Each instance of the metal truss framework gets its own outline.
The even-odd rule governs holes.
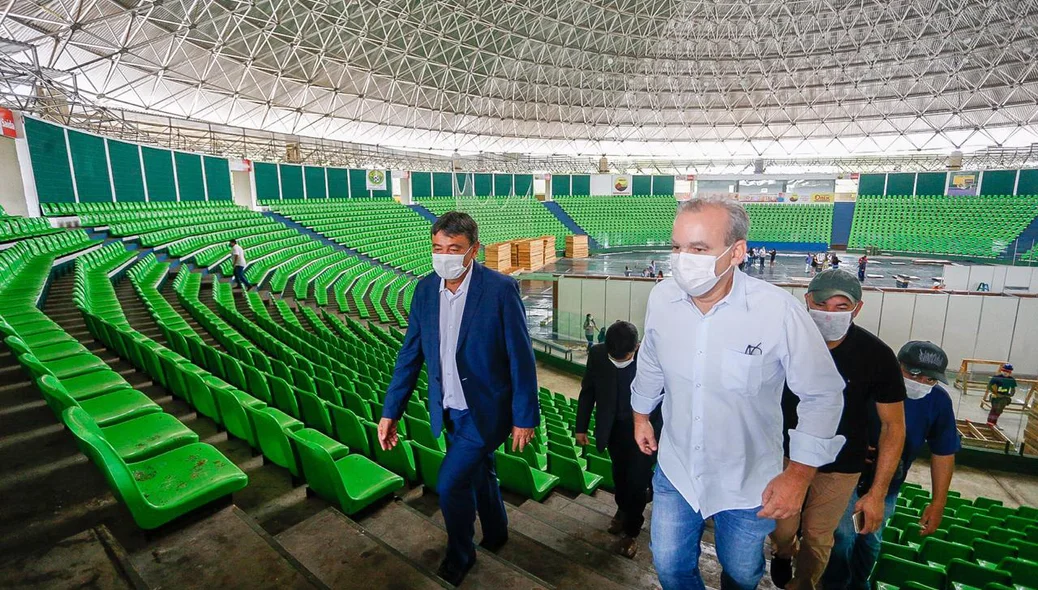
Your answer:
[[[210,151],[277,159],[282,143],[298,140],[308,161],[356,165],[418,159],[427,169],[448,166],[454,153],[473,168],[579,171],[605,153],[617,167],[695,172],[706,166],[741,166],[740,162],[796,160],[844,169],[842,162],[863,158],[858,172],[879,160],[889,167],[941,167],[948,151],[985,152],[984,161],[1023,157],[1038,140],[1038,0],[609,0],[67,0],[0,0],[0,45],[0,101],[126,134],[143,133],[139,139]],[[161,116],[179,120],[177,128],[196,130],[177,138],[161,139]],[[62,102],[82,107],[54,112]]]

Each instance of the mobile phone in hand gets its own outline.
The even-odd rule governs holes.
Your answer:
[[[853,525],[854,527],[855,533],[860,534],[865,526],[865,516],[863,511],[858,511],[860,512],[855,512],[852,516]]]

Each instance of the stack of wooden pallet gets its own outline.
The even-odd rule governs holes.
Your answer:
[[[542,236],[541,240],[543,244],[543,261],[545,265],[553,263],[557,261],[556,240],[556,236]]]
[[[484,265],[492,269],[500,272],[509,273],[513,271],[514,265],[512,261],[512,246],[510,242],[500,242],[502,243],[489,244],[484,247]]]
[[[589,256],[588,235],[567,235],[565,239],[565,256],[568,258],[585,258]]]
[[[538,269],[544,265],[544,243],[540,238],[532,239],[517,240],[513,241],[513,257],[518,267],[524,270],[533,270]]]

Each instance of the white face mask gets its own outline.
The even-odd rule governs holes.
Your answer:
[[[907,397],[914,400],[921,399],[930,393],[934,386],[916,381],[908,378],[904,378]]]
[[[464,261],[468,251],[464,253],[460,254],[432,254],[432,265],[434,270],[438,276],[445,280],[454,280],[463,275],[467,267]]]
[[[618,369],[622,369],[627,367],[631,365],[634,360],[633,355],[630,359],[623,361],[618,361],[609,356],[610,362]]]
[[[680,252],[671,254],[671,264],[673,276],[679,287],[689,295],[693,297],[701,296],[711,290],[727,272],[734,267],[730,266],[719,275],[715,275],[716,261],[734,247],[734,244],[726,249],[721,255],[717,256]]]
[[[833,342],[838,341],[844,337],[848,331],[852,321],[853,312],[830,312],[808,308],[809,314],[816,324],[824,339],[828,342]]]

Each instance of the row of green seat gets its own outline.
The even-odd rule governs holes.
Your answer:
[[[669,245],[677,201],[673,196],[559,196],[555,200],[564,211],[601,246],[606,248],[649,245],[664,246]]]
[[[291,203],[280,201],[269,204],[274,211],[344,246],[355,250],[401,270],[417,275],[424,275],[432,270],[427,247],[431,224],[415,211],[392,200],[355,200],[333,201]]]
[[[47,219],[41,218],[28,218],[11,216],[11,217],[0,215],[0,242],[7,242],[20,239],[58,233],[60,229],[52,227]]]
[[[521,238],[535,238],[550,235],[556,238],[556,251],[564,250],[566,236],[572,234],[542,203],[531,197],[520,196],[516,197],[437,197],[422,199],[420,204],[438,216],[452,210],[462,211],[470,215],[478,224],[480,241],[484,244],[498,243]]]
[[[750,242],[772,242],[829,243],[831,238],[834,206],[830,204],[803,204],[747,203],[743,205],[748,214],[750,221],[748,238]]]
[[[186,209],[204,208],[211,209],[226,207],[234,207],[235,205],[229,201],[220,201],[206,202],[202,201],[172,202],[100,202],[78,203],[40,203],[45,216],[76,216],[131,212],[164,210],[179,211]]]
[[[1011,242],[1038,216],[1038,195],[1013,195],[965,197],[889,195],[885,196],[860,196],[857,201],[848,246],[852,248],[876,247],[884,251],[958,255],[985,258],[994,258],[1003,253]]]

